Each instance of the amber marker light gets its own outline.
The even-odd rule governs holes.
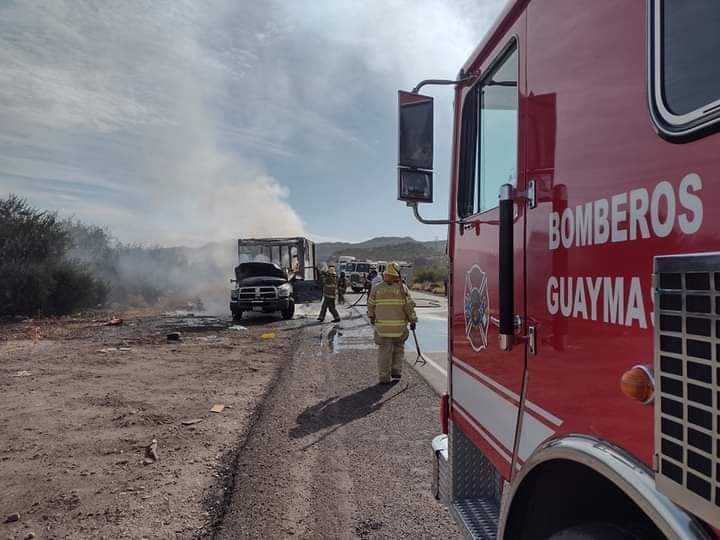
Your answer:
[[[654,371],[652,365],[636,365],[622,375],[621,382],[621,389],[624,395],[643,404],[649,404],[653,402],[655,392]]]

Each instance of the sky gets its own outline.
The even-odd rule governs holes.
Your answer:
[[[191,246],[239,237],[305,235],[317,240],[358,241],[377,236],[408,236],[428,240],[445,237],[446,228],[418,225],[407,206],[396,200],[397,89],[409,89],[424,78],[453,78],[501,11],[506,0],[152,0],[0,0],[0,198],[12,192],[28,199],[31,204],[104,227],[122,242]],[[425,87],[435,98],[435,203],[420,208],[429,217],[446,217],[452,114],[452,91],[446,87]]]

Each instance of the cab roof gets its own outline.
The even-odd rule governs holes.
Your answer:
[[[507,30],[511,27],[526,8],[531,0],[508,0],[503,10],[495,21],[482,40],[470,56],[462,67],[462,71],[469,74],[477,71],[478,67],[494,49],[500,41],[506,34]]]

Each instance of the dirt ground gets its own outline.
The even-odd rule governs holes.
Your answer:
[[[241,442],[255,419],[256,406],[290,356],[293,330],[280,321],[230,330],[228,320],[143,313],[125,313],[122,326],[104,325],[109,315],[94,313],[79,318],[0,323],[0,538],[186,538],[209,535],[221,513]],[[145,465],[146,448],[155,437],[159,461]],[[165,335],[176,330],[182,333],[181,341],[169,342]],[[221,413],[209,412],[215,403],[226,406]],[[276,332],[272,339],[260,338],[266,332]]]

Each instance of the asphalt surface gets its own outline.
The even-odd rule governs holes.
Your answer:
[[[369,328],[361,314],[365,309],[356,310],[340,309],[343,322],[338,325],[316,323],[312,317],[287,324],[297,328],[297,343],[294,353],[265,402],[246,443],[239,455],[233,490],[217,538],[459,538],[460,534],[447,509],[431,496],[432,466],[431,438],[438,433],[438,401],[436,393],[414,370],[405,365],[402,381],[392,386],[377,385],[376,353]]]

